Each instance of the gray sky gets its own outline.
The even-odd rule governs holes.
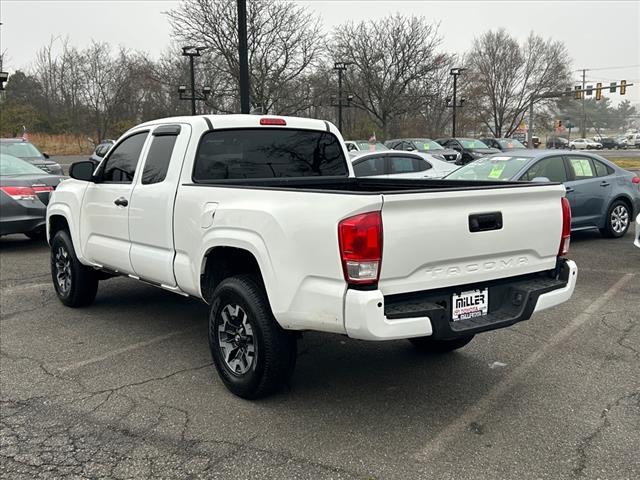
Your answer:
[[[298,1],[320,16],[328,31],[347,21],[356,21],[380,18],[391,13],[415,14],[440,23],[444,51],[461,54],[468,49],[474,37],[489,29],[503,27],[520,39],[524,39],[530,31],[565,42],[573,62],[573,69],[589,68],[586,79],[605,83],[625,79],[638,85],[629,89],[626,98],[640,103],[640,1],[413,1],[370,1]],[[1,49],[6,52],[5,70],[26,69],[33,61],[37,51],[53,37],[68,37],[71,44],[81,47],[92,39],[146,52],[154,58],[169,44],[170,27],[162,12],[175,8],[180,2],[176,0],[65,0],[1,0],[0,7]],[[617,94],[606,93],[616,104],[620,98]],[[579,79],[581,73],[575,72],[575,80]]]

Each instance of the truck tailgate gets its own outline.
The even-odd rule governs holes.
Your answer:
[[[386,295],[468,284],[540,271],[554,268],[560,243],[562,224],[561,198],[566,193],[563,185],[549,184],[512,188],[494,188],[408,193],[384,194],[382,211],[383,229],[383,253],[379,289]]]

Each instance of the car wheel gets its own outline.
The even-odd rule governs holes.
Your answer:
[[[276,391],[286,383],[293,372],[296,359],[296,340],[293,334],[282,329],[277,323],[271,311],[264,289],[253,276],[244,275],[228,278],[221,282],[214,292],[209,318],[209,344],[215,366],[222,381],[231,392],[242,398],[253,399],[264,397]]]
[[[420,351],[426,353],[447,353],[463,347],[469,343],[474,337],[474,335],[469,335],[449,340],[435,339],[429,336],[413,338],[407,339]]]
[[[46,240],[46,230],[43,228],[29,232],[26,232],[25,235],[30,239],[36,241],[42,241]]]
[[[605,227],[600,230],[603,236],[611,238],[618,238],[625,235],[630,225],[630,213],[629,208],[626,203],[620,200],[614,201],[608,209]]]
[[[575,148],[575,145],[571,145],[569,148],[571,149],[569,150],[575,150],[576,146]]]
[[[51,244],[51,271],[53,283],[57,296],[64,305],[71,307],[80,307],[90,305],[95,299],[98,287],[98,273],[93,269],[82,265],[76,256],[72,241],[67,231],[61,230],[56,233]]]

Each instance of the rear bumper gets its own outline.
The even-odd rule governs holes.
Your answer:
[[[546,309],[567,301],[573,293],[577,277],[577,265],[572,261],[562,259],[554,271],[497,280],[479,285],[467,285],[451,288],[384,297],[379,290],[370,291],[348,290],[345,302],[345,329],[349,337],[366,340],[389,340],[425,336],[449,339],[505,327],[529,319],[534,312]],[[451,322],[451,295],[456,292],[471,290],[479,288],[489,288],[489,314],[473,319]]]

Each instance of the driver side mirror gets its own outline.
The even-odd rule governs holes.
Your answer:
[[[93,174],[95,167],[94,163],[90,161],[79,161],[71,164],[69,168],[69,176],[75,179],[89,182],[93,181]]]
[[[42,152],[42,154],[45,159],[49,159],[50,157],[50,155],[44,152]]]

